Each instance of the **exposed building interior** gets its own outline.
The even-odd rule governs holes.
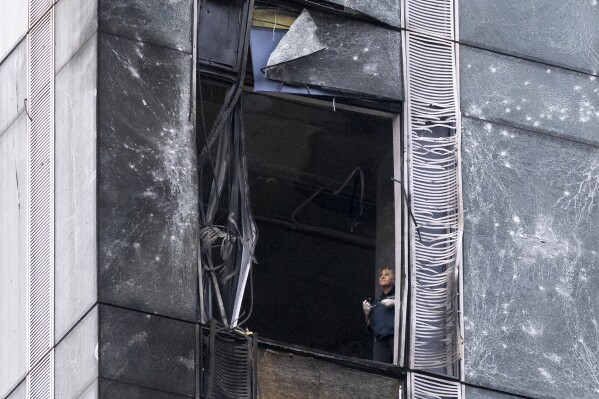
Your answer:
[[[362,300],[375,296],[377,267],[394,264],[394,245],[393,140],[392,119],[358,108],[348,111],[341,106],[334,109],[331,102],[296,96],[278,96],[245,92],[242,99],[243,105],[251,205],[259,236],[255,252],[255,263],[247,285],[240,319],[250,318],[244,326],[266,339],[354,357],[371,359],[373,336],[367,331],[361,305]],[[218,86],[204,85],[203,109],[207,121],[211,121],[218,109]]]

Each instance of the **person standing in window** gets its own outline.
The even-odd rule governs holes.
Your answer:
[[[373,332],[375,337],[373,352],[373,360],[386,363],[393,363],[393,352],[395,309],[395,293],[394,274],[391,268],[385,267],[380,270],[379,279],[379,284],[382,289],[382,292],[378,300],[373,301],[365,300],[363,303],[363,310],[365,315],[365,319],[368,325]]]

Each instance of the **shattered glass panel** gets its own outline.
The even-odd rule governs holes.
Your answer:
[[[460,41],[511,54],[523,56],[588,72],[596,73],[599,69],[599,8],[597,0],[577,1],[549,0],[459,0],[460,28]]]
[[[402,96],[401,33],[361,22],[338,18],[315,12],[304,10],[284,38],[271,55],[268,66],[264,71],[269,79],[302,85],[307,84],[348,92],[356,92],[384,98],[400,100]],[[327,48],[317,51],[312,51],[323,46]],[[280,60],[286,61],[278,64],[272,63]]]
[[[466,386],[465,389],[465,399],[517,399],[518,397],[506,394],[474,387]]]
[[[599,191],[599,151],[597,147],[532,132],[497,125],[464,117],[463,122],[463,183],[465,218],[464,247],[465,382],[509,392],[544,398],[596,398],[599,387],[597,376],[599,343],[599,297],[595,294],[599,281],[599,225],[597,221],[599,206],[595,198]]]
[[[338,4],[370,16],[380,21],[399,28],[401,25],[401,7],[400,0],[326,0],[331,3]]]
[[[157,44],[187,52],[192,52],[192,37],[193,1],[189,0],[168,1],[168,2],[152,0],[99,0],[97,5],[99,13],[98,17],[99,27],[101,31],[113,33],[125,37],[134,38],[138,41]],[[69,26],[70,22],[64,25]]]
[[[461,45],[460,49],[461,91],[461,106],[465,115],[480,119],[497,121],[529,129],[546,131],[558,135],[599,144],[599,80],[589,75],[477,49]]]
[[[189,120],[190,98],[191,55],[160,46],[136,42],[110,34],[101,34],[98,39],[98,58],[103,66],[98,71],[98,123],[97,132],[98,180],[97,193],[98,255],[98,290],[102,302],[116,304],[152,313],[157,313],[188,320],[195,320],[197,312],[195,297],[197,288],[196,264],[198,223],[197,172],[195,165],[195,145],[192,125]]]

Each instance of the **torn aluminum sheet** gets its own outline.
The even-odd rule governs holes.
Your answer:
[[[284,38],[271,55],[270,60],[287,60],[277,64],[270,62],[265,69],[266,77],[273,80],[302,85],[308,84],[350,93],[360,93],[381,98],[402,100],[401,33],[395,31],[352,20],[344,19],[304,10],[294,23]],[[307,54],[304,49],[319,49],[323,45],[327,48]],[[297,58],[298,53],[303,55]]]
[[[279,92],[297,94],[335,96],[337,93],[313,86],[309,87],[305,85],[300,86],[294,85],[286,85],[283,83],[267,79],[262,69],[266,66],[269,55],[271,54],[287,31],[287,30],[253,26],[251,31],[250,40],[254,85],[254,92]]]
[[[401,24],[401,9],[400,0],[327,0],[328,2],[340,5],[369,16],[394,27],[400,28]]]
[[[212,302],[215,301],[222,323],[232,328],[239,324],[241,305],[257,239],[257,229],[253,219],[249,197],[249,188],[245,150],[245,132],[240,102],[236,102],[232,107],[223,107],[208,138],[206,146],[198,158],[198,167],[200,175],[210,175],[210,179],[200,179],[200,198],[209,200],[200,201],[200,249],[199,253],[201,321],[205,323],[212,318]],[[226,96],[230,99],[233,88]]]
[[[277,47],[277,51],[272,52],[268,60],[267,66],[278,64],[300,58],[326,49],[325,45],[321,43],[316,33],[317,27],[310,13],[305,10],[290,27],[287,33],[282,38]],[[303,37],[302,41],[298,42],[297,37]]]

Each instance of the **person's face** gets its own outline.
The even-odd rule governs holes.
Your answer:
[[[384,269],[380,272],[379,281],[379,285],[383,288],[391,287],[394,283],[394,279],[393,278],[390,269]]]

